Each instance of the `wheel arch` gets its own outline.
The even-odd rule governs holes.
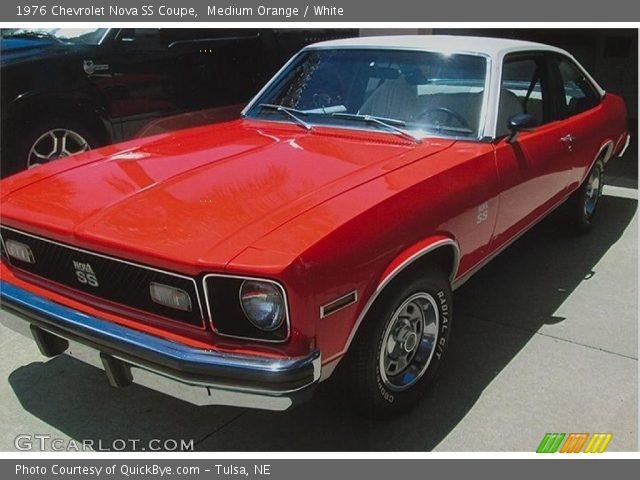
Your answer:
[[[6,118],[6,124],[11,125],[15,128],[21,128],[21,123],[30,121],[34,118],[41,120],[48,117],[67,117],[82,122],[86,122],[98,138],[101,144],[107,144],[114,140],[114,133],[112,125],[104,109],[96,104],[89,98],[83,95],[67,94],[52,94],[48,92],[31,92],[19,96],[7,105]]]
[[[449,281],[452,285],[457,275],[460,259],[460,250],[457,241],[453,238],[445,234],[439,234],[424,239],[405,249],[394,258],[376,281],[364,305],[359,312],[355,323],[343,349],[326,361],[323,367],[323,380],[330,376],[338,364],[345,356],[359,331],[368,313],[374,309],[378,302],[383,301],[387,294],[393,291],[394,287],[402,284],[402,280],[415,276],[422,270],[436,267],[448,275]]]
[[[605,164],[609,161],[613,154],[614,150],[614,142],[610,139],[606,139],[601,145],[596,154],[590,162],[588,166],[582,176],[578,185],[580,185],[585,181],[591,170],[595,164],[601,158],[604,164]]]

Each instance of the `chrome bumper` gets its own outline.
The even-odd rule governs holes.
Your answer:
[[[306,356],[291,358],[277,358],[232,354],[195,348],[119,325],[62,305],[0,279],[0,307],[11,314],[0,315],[0,323],[35,340],[42,353],[48,356],[63,353],[105,370],[112,385],[123,386],[133,382],[198,405],[227,405],[274,410],[285,410],[309,397],[320,377],[321,369],[320,352],[316,351]]]

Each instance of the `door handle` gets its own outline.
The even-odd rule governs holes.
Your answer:
[[[571,134],[568,134],[560,138],[560,141],[564,143],[571,143],[575,141],[576,139],[576,137],[575,136]]]

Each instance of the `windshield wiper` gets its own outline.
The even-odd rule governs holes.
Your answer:
[[[397,133],[417,143],[421,143],[423,140],[404,129],[398,126],[405,126],[407,123],[401,120],[367,115],[344,113],[333,113],[332,116],[345,119],[358,120],[367,123],[377,124]]]
[[[312,126],[297,116],[296,114],[301,115],[307,115],[307,113],[303,111],[280,105],[263,103],[258,105],[259,107],[285,113],[287,115],[308,131],[312,131]]]

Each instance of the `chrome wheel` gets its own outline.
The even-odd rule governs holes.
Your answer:
[[[435,299],[429,294],[425,292],[418,292],[406,299],[394,313],[384,332],[379,357],[379,363],[381,379],[386,387],[394,391],[402,391],[412,386],[423,376],[429,365],[434,354],[440,321],[438,308]]]
[[[602,180],[602,171],[599,165],[596,164],[592,170],[586,182],[584,201],[584,214],[587,219],[592,216],[596,209],[601,192]]]
[[[27,163],[27,167],[31,168],[55,159],[86,151],[90,149],[88,142],[77,132],[67,129],[59,128],[50,130],[41,135],[33,144],[28,154]]]

